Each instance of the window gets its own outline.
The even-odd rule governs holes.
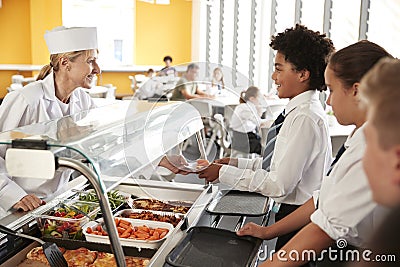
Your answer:
[[[323,1],[307,0],[208,0],[200,2],[210,7],[209,21],[204,22],[209,27],[210,37],[200,44],[208,48],[209,54],[204,56],[205,61],[210,63],[219,64],[231,69],[240,76],[246,76],[248,80],[265,92],[273,91],[273,84],[270,77],[273,69],[273,54],[269,48],[270,36],[283,31],[287,28],[293,27],[297,21],[315,31],[325,32],[332,40],[337,50],[365,38],[382,46],[395,56],[400,57],[400,27],[397,20],[400,15],[400,1],[386,0],[327,0]],[[240,81],[236,81],[238,85],[245,87]],[[222,46],[218,43],[222,39]],[[238,78],[232,77],[234,82]],[[219,18],[222,11],[222,20]]]
[[[99,60],[103,66],[106,65],[110,66],[121,65],[132,65],[134,62],[134,32],[135,10],[135,1],[129,0],[120,0],[116,1],[102,0],[70,0],[66,1],[62,1],[62,13],[63,25],[67,27],[86,27],[93,26],[97,27],[98,33],[98,37],[99,51],[100,55]]]

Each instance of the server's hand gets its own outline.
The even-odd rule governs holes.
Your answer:
[[[222,159],[218,159],[214,161],[214,162],[218,164],[229,165],[233,166],[238,167],[238,159],[236,158],[220,158]]]
[[[222,166],[223,165],[219,164],[214,163],[210,165],[206,169],[199,171],[199,178],[205,178],[208,182],[212,182],[219,178],[219,171]]]
[[[238,236],[252,236],[257,237],[263,239],[267,239],[267,234],[266,236],[267,230],[266,232],[266,227],[261,226],[256,224],[252,222],[251,222],[245,225],[240,229],[236,232]]]
[[[187,164],[186,160],[183,157],[179,156],[168,156],[169,158],[168,160],[167,156],[164,156],[158,165],[164,167],[168,169],[172,172],[176,174],[180,174],[185,175],[189,174],[191,172],[189,170],[185,169],[185,164]],[[170,162],[171,159],[174,162]]]
[[[30,194],[25,196],[13,206],[14,209],[19,210],[26,211],[30,211],[35,209],[44,204],[46,203],[36,196],[32,194]]]

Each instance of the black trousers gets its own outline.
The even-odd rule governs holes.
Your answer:
[[[282,203],[279,210],[275,216],[275,221],[277,222],[296,210],[296,209],[300,207],[300,205],[294,205],[286,204]],[[275,251],[277,251],[283,247],[286,243],[298,233],[301,229],[297,230],[282,236],[278,237],[275,248]],[[313,267],[317,266],[315,262],[309,262],[301,266],[305,267]]]
[[[297,209],[301,205],[295,205],[281,203],[279,210],[275,216],[275,221],[277,222],[285,217]],[[300,229],[282,236],[278,237],[275,248],[275,251],[277,251],[283,247],[293,236],[295,236]]]

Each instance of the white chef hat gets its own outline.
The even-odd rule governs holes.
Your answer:
[[[98,49],[97,38],[97,27],[79,27],[67,28],[62,26],[54,28],[50,31],[47,31],[44,35],[45,40],[50,53],[51,54],[56,54],[68,52],[85,50],[94,49]]]

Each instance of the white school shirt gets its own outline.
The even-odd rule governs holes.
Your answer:
[[[275,145],[274,153],[271,160],[271,166],[270,173],[262,169],[262,158],[252,159],[238,159],[238,168],[227,165],[222,166],[219,173],[219,182],[230,185],[239,190],[258,192],[266,196],[273,198],[276,202],[297,205],[301,205],[311,198],[314,191],[320,188],[322,178],[330,166],[332,159],[332,152],[327,120],[326,115],[319,100],[318,93],[315,89],[300,94],[289,101],[285,109],[285,120],[277,137]]]
[[[363,124],[345,143],[346,150],[335,165],[330,174],[324,178],[319,192],[318,209],[311,216],[311,221],[317,225],[328,235],[335,240],[343,238],[349,243],[355,246],[361,247],[366,244],[370,236],[387,214],[387,209],[375,203],[372,198],[372,193],[365,173],[362,164],[362,159],[366,145],[363,130],[365,126]],[[318,194],[314,194],[314,201],[315,199]]]
[[[53,72],[52,72],[42,80],[31,83],[21,89],[8,93],[0,106],[0,132],[10,130],[26,125],[50,120],[77,113],[84,110],[90,109],[95,107],[94,102],[88,94],[80,88],[75,89],[71,95],[70,100],[68,104],[62,103],[62,108],[60,102],[56,97],[55,92]],[[4,167],[4,162],[5,146],[0,147],[0,205],[4,210],[8,210],[23,197],[27,194],[35,194],[39,197],[47,197],[62,187],[69,180],[70,171],[57,170],[53,180],[27,179],[8,176]]]
[[[242,133],[255,132],[257,127],[259,127],[261,122],[263,121],[258,114],[256,106],[251,102],[249,101],[245,103],[242,103],[235,107],[230,123],[230,127],[231,129]]]

